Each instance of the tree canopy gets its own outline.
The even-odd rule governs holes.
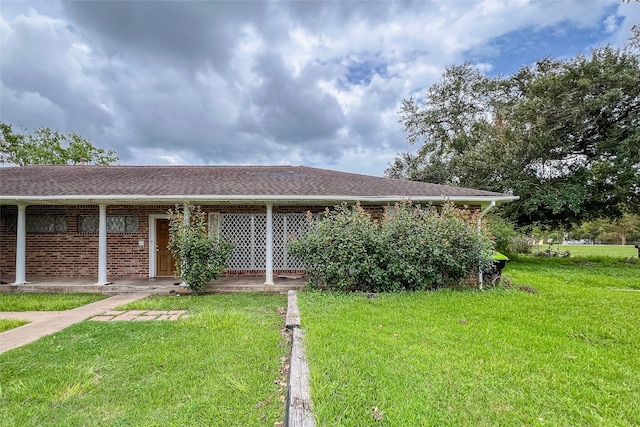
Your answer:
[[[97,148],[90,142],[74,132],[70,132],[66,134],[42,126],[29,134],[14,133],[11,125],[0,121],[0,163],[10,163],[22,166],[32,164],[76,164],[84,162],[105,165],[113,163],[119,160],[115,151]]]
[[[630,242],[640,242],[640,214],[633,215],[626,213],[621,218],[614,221],[608,221],[601,219],[585,222],[581,226],[577,227],[570,232],[571,237],[575,239],[582,239],[593,242],[599,241],[600,242],[625,245]]]
[[[565,60],[547,58],[522,68],[512,76],[487,77],[468,63],[447,68],[440,81],[428,88],[423,102],[411,98],[403,101],[400,121],[408,134],[408,143],[420,145],[415,153],[400,153],[386,171],[387,176],[510,193],[520,196],[520,200],[503,206],[506,217],[522,225],[536,222],[552,226],[576,224],[594,218],[619,218],[624,212],[640,212],[640,73],[639,56],[631,49],[616,49],[606,46],[593,49],[588,57],[581,55]]]

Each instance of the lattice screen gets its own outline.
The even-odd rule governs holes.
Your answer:
[[[220,220],[220,235],[234,243],[234,249],[229,264],[229,270],[241,270],[264,269],[266,261],[265,255],[266,249],[266,215],[246,214],[222,214]]]
[[[233,242],[235,246],[229,264],[229,270],[260,270],[265,268],[266,260],[266,214],[221,214],[220,219],[220,235]],[[302,264],[289,256],[286,251],[286,245],[290,238],[298,237],[306,223],[305,214],[273,214],[273,246],[274,250],[273,259],[273,268],[279,270],[302,269]]]
[[[306,218],[305,214],[292,213],[294,214],[275,214],[273,220],[273,250],[274,248],[273,261],[274,269],[283,270],[298,270],[303,269],[302,263],[288,254],[286,250],[286,245],[290,240],[298,238],[302,232],[306,224]]]

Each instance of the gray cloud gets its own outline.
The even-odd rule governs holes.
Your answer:
[[[99,146],[116,150],[127,164],[195,163],[204,164],[306,164],[380,175],[397,152],[409,149],[398,121],[399,101],[420,92],[439,78],[444,66],[465,61],[469,52],[482,59],[485,69],[500,65],[501,46],[491,42],[514,31],[543,30],[558,23],[602,31],[601,40],[619,40],[625,28],[602,25],[614,15],[628,24],[639,8],[609,0],[593,4],[585,14],[583,4],[572,2],[545,4],[533,2],[340,2],[300,1],[156,2],[132,1],[7,2],[0,12],[0,119],[27,128],[42,126],[79,132]]]
[[[159,62],[192,68],[202,67],[225,68],[229,61],[243,24],[260,21],[268,4],[264,2],[195,2],[164,1],[156,2],[132,1],[128,2],[118,1],[73,1],[63,3],[65,12],[73,21],[75,26],[99,43],[107,55],[116,56],[133,57],[139,60]]]
[[[57,107],[67,118],[69,126],[81,130],[97,129],[111,125],[112,117],[99,103],[102,85],[94,80],[95,66],[87,56],[86,48],[64,22],[35,14],[16,18],[10,32],[2,36],[2,59],[0,63],[0,71],[2,82],[8,93],[3,90],[3,99],[11,105],[30,100],[44,108]]]
[[[254,70],[262,76],[261,83],[255,87],[250,96],[251,107],[245,110],[243,123],[255,123],[254,128],[267,134],[275,140],[285,143],[302,144],[316,141],[332,137],[345,124],[343,114],[334,97],[328,94],[316,85],[321,73],[314,64],[304,68],[299,76],[292,76],[280,58],[269,55],[263,55],[256,62]]]

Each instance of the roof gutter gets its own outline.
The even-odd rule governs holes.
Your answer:
[[[492,207],[498,202],[507,202],[516,200],[520,197],[506,195],[502,197],[488,196],[413,196],[407,195],[385,196],[372,196],[318,195],[158,195],[81,195],[13,196],[0,196],[0,204],[23,204],[43,202],[69,204],[91,201],[103,203],[113,202],[120,203],[125,202],[178,203],[185,200],[196,202],[233,202],[237,203],[256,202],[346,202],[356,201],[379,203],[407,200],[418,202],[441,202],[445,201],[462,202],[476,202],[482,204],[490,201]]]

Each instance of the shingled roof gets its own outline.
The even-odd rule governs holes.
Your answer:
[[[97,203],[122,204],[145,203],[150,204],[179,202],[187,199],[200,202],[255,203],[303,203],[307,204],[349,201],[376,202],[389,202],[409,199],[422,202],[434,202],[446,199],[458,202],[479,203],[510,201],[518,198],[510,195],[478,190],[334,171],[303,166],[102,166],[95,165],[46,166],[0,167],[0,204],[28,203],[33,204],[74,204]]]

